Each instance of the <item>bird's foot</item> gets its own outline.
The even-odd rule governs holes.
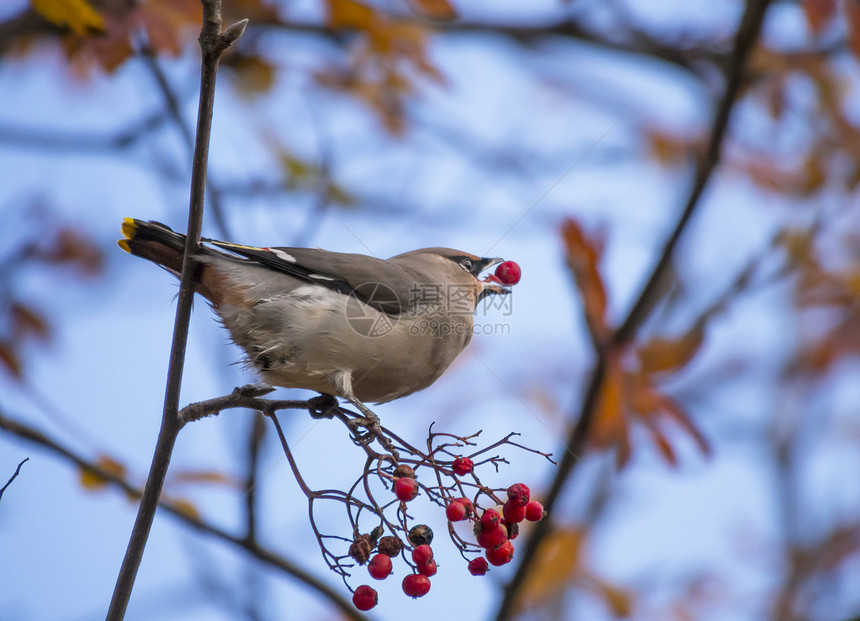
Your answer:
[[[351,401],[359,410],[363,416],[350,419],[346,422],[353,434],[353,439],[356,444],[362,446],[368,446],[373,440],[377,440],[383,448],[391,454],[395,459],[399,459],[399,454],[391,440],[385,433],[376,414],[373,412],[362,403],[357,401]],[[360,428],[365,430],[364,434],[358,431]]]
[[[347,424],[353,434],[353,439],[355,443],[361,446],[365,446],[369,444],[376,438],[382,437],[382,432],[379,419],[376,414],[359,401],[350,399],[350,402],[358,409],[361,414],[347,420]],[[364,434],[359,430],[364,429]]]
[[[327,394],[321,394],[308,400],[308,409],[312,418],[317,419],[332,419],[337,412],[339,405],[337,400],[334,396]]]

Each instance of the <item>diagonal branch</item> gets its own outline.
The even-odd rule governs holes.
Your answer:
[[[659,285],[671,263],[677,243],[688,224],[719,162],[723,142],[732,110],[739,96],[745,77],[747,60],[758,39],[765,14],[771,0],[750,0],[747,4],[735,37],[733,48],[726,70],[726,87],[715,113],[706,153],[698,165],[686,203],[673,230],[662,249],[657,262],[626,318],[612,336],[608,347],[618,347],[630,342],[636,331],[648,315],[659,297]],[[579,462],[595,415],[598,398],[605,374],[607,347],[596,349],[597,358],[582,403],[577,422],[571,429],[561,461],[544,503],[545,510],[551,515],[563,489]],[[531,537],[525,545],[516,571],[506,588],[496,616],[496,621],[507,621],[517,612],[516,603],[540,546],[552,531],[551,520],[546,519],[537,523]]]
[[[338,591],[297,565],[292,561],[277,554],[244,536],[237,536],[187,511],[162,496],[157,503],[162,511],[195,530],[231,544],[271,567],[281,571],[315,591],[339,608],[344,616],[355,621],[363,621],[367,618],[358,612]],[[129,497],[140,498],[144,494],[140,489],[128,483],[123,477],[92,462],[40,431],[6,416],[0,412],[0,428],[8,433],[46,450],[80,469],[86,469],[99,478],[109,482],[119,488]]]
[[[199,38],[202,55],[200,96],[197,129],[193,160],[189,217],[167,381],[162,422],[148,478],[125,556],[117,580],[107,615],[108,621],[119,621],[123,619],[151,528],[175,442],[182,425],[179,413],[179,398],[194,291],[195,264],[193,256],[199,247],[202,225],[208,156],[218,64],[222,54],[244,31],[247,21],[240,22],[221,32],[221,0],[203,0],[203,24]]]

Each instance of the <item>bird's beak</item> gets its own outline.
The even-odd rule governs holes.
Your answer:
[[[503,295],[510,294],[511,290],[504,285],[498,277],[493,274],[489,274],[483,279],[479,279],[481,287],[480,299],[491,294],[498,294]],[[473,263],[473,272],[477,278],[484,271],[489,268],[504,262],[503,258],[484,258]]]

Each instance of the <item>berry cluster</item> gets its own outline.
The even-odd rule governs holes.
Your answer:
[[[511,561],[514,553],[513,541],[519,535],[519,523],[524,520],[539,521],[544,515],[543,506],[538,501],[530,500],[530,490],[525,484],[517,483],[506,489],[507,498],[500,511],[494,508],[484,509],[479,518],[473,501],[463,497],[450,499],[444,509],[449,522],[472,521],[476,544],[468,543],[458,537],[450,526],[452,537],[458,539],[463,553],[481,548],[485,554],[468,561],[468,571],[475,576],[486,575],[490,565],[501,566]],[[419,525],[409,530],[408,539],[412,546],[411,557],[414,570],[402,579],[402,592],[413,598],[423,597],[430,591],[430,578],[437,573],[437,567],[430,544],[433,538],[433,532],[426,525]],[[399,538],[388,536],[378,542],[378,551],[367,563],[368,573],[374,579],[383,580],[392,573],[393,566],[392,557],[401,553],[403,547]],[[393,487],[395,495],[404,504],[417,496],[419,487],[414,477],[414,470],[408,466],[398,466],[395,470],[396,477]],[[359,610],[366,611],[376,606],[378,599],[376,590],[366,584],[354,590],[353,603]],[[472,473],[474,465],[470,458],[457,457],[450,468],[458,477]],[[360,563],[367,558],[369,552],[357,555],[350,552]],[[496,498],[491,490],[482,490],[483,494]]]
[[[550,455],[514,441],[519,434],[511,432],[494,442],[463,456],[458,449],[477,446],[475,440],[482,432],[464,436],[429,429],[425,448],[418,448],[377,422],[369,425],[354,412],[340,407],[326,412],[347,427],[354,442],[365,454],[364,466],[351,484],[314,490],[305,480],[276,415],[270,415],[292,472],[308,503],[310,524],[329,569],[339,574],[353,593],[353,604],[362,611],[371,610],[377,604],[377,592],[366,583],[353,590],[349,584],[358,564],[373,580],[385,580],[395,572],[396,558],[400,556],[409,569],[401,584],[404,594],[414,598],[425,596],[430,590],[430,578],[438,572],[432,549],[433,532],[426,524],[414,524],[415,498],[421,498],[443,509],[449,521],[447,534],[468,563],[468,569],[474,576],[486,573],[490,564],[501,565],[510,561],[513,553],[512,541],[517,535],[518,523],[524,519],[539,519],[543,513],[542,506],[529,500],[529,490],[524,484],[516,484],[507,489],[488,487],[478,477],[477,470],[486,465],[498,473],[500,465],[510,462],[495,450],[516,450],[534,454],[554,463]],[[323,531],[317,521],[318,506],[333,502],[343,505],[351,538]],[[458,534],[454,524],[473,521],[475,538]],[[349,542],[348,551],[331,543],[335,541]],[[362,524],[373,523],[371,532],[362,532]],[[326,521],[330,522],[332,513],[326,512]],[[483,555],[470,560],[476,553]]]
[[[477,544],[484,552],[485,558],[479,557],[471,560],[468,567],[472,575],[482,575],[486,573],[489,564],[499,566],[506,564],[512,560],[514,551],[513,541],[519,535],[519,523],[524,520],[537,521],[543,517],[544,513],[543,507],[538,501],[530,500],[530,490],[525,484],[517,483],[507,489],[507,500],[503,505],[501,514],[496,508],[486,508],[478,519],[471,502],[464,498],[451,500],[446,509],[446,514],[449,520],[453,522],[470,519],[475,523],[473,529]]]

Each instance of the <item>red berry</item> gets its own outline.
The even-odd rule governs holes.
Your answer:
[[[416,598],[426,595],[430,588],[430,581],[427,576],[420,574],[410,574],[405,576],[402,582],[402,588],[405,594],[411,597]]]
[[[403,477],[395,480],[394,488],[397,498],[402,501],[407,502],[415,498],[418,493],[418,485],[415,479]]]
[[[521,277],[521,268],[516,262],[510,261],[506,261],[496,266],[495,275],[504,285],[513,285],[518,283]]]
[[[367,585],[362,585],[357,588],[353,594],[352,601],[356,608],[361,611],[367,611],[373,608],[377,605],[378,598],[377,593],[373,588]]]
[[[475,511],[472,501],[467,498],[460,498],[455,500],[462,504],[466,509],[466,517],[470,518],[474,515]]]
[[[414,548],[412,552],[412,560],[419,566],[426,564],[433,559],[433,549],[428,545],[421,545]]]
[[[499,525],[488,529],[483,527],[477,535],[476,539],[479,546],[486,549],[491,549],[497,547],[508,540],[508,533],[506,527]]]
[[[471,459],[464,457],[456,457],[453,463],[452,469],[457,476],[463,476],[472,472],[474,467],[474,463]]]
[[[524,506],[530,501],[530,491],[528,487],[520,482],[509,487],[507,491],[508,502],[514,505]]]
[[[425,563],[418,566],[418,572],[425,576],[430,577],[436,574],[437,570],[437,566],[436,561],[432,559]]]
[[[515,540],[519,534],[519,527],[518,523],[513,522],[509,523],[506,522],[504,525],[507,531],[508,537],[511,541]]]
[[[508,541],[497,547],[492,549],[488,549],[485,553],[485,555],[490,564],[497,566],[503,565],[511,561],[513,557],[514,549],[512,542]]]
[[[368,569],[370,574],[374,579],[381,580],[386,578],[392,572],[392,562],[390,557],[385,554],[377,554],[369,560]]]
[[[517,523],[525,520],[526,510],[525,506],[512,504],[510,500],[503,505],[503,514],[504,518],[507,523]]]
[[[468,565],[468,569],[471,574],[475,576],[480,576],[485,575],[488,569],[488,563],[486,559],[482,557],[478,557],[470,561]]]
[[[492,509],[485,510],[480,519],[481,526],[485,529],[489,529],[498,526],[501,522],[501,516],[497,510]]]
[[[543,518],[544,514],[544,510],[543,506],[540,502],[536,501],[530,501],[525,508],[525,518],[530,521],[538,521]]]
[[[457,522],[465,519],[467,512],[467,508],[458,500],[453,500],[446,506],[446,515],[447,519],[453,522]]]

